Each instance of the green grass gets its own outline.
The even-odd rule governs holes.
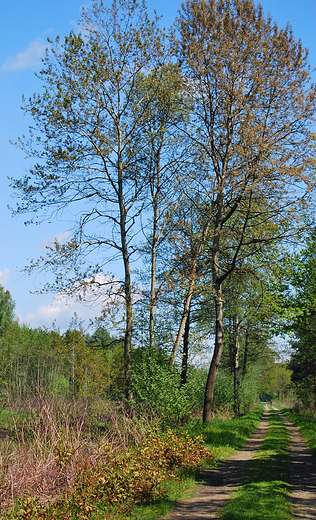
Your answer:
[[[202,433],[204,437],[206,445],[212,450],[216,458],[217,463],[228,458],[234,451],[243,447],[247,440],[254,432],[259,425],[264,412],[264,407],[260,405],[253,410],[236,419],[224,420],[216,419],[211,423],[204,425],[199,432],[196,429],[196,433]]]
[[[288,520],[292,518],[290,501],[289,500],[288,467],[290,448],[290,443],[288,431],[282,420],[275,411],[270,411],[269,427],[267,433],[261,446],[254,458],[246,467],[243,476],[243,483],[224,509],[220,517],[223,520]]]

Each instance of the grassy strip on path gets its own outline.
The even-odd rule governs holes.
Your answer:
[[[291,509],[289,498],[288,467],[290,451],[290,441],[288,431],[281,418],[276,411],[270,410],[269,427],[259,451],[246,467],[243,476],[243,484],[238,490],[232,499],[230,500],[220,516],[221,520],[288,520],[292,518]]]
[[[311,452],[314,458],[316,458],[316,422],[315,417],[310,415],[312,414],[307,412],[309,411],[299,410],[298,411],[287,409],[282,409],[282,413],[299,429]]]

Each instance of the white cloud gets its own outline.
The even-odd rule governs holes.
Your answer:
[[[44,327],[51,328],[53,323],[63,332],[68,328],[75,314],[76,314],[79,320],[83,322],[83,326],[86,327],[89,325],[89,319],[94,320],[97,314],[101,312],[101,308],[95,308],[93,309],[85,307],[82,303],[75,301],[70,302],[65,300],[54,298],[51,304],[39,306],[35,312],[30,312],[23,316],[19,313],[17,317],[20,323],[25,323],[29,325],[33,328],[40,327]]]
[[[72,235],[70,231],[67,230],[56,234],[51,237],[45,237],[42,241],[40,245],[41,248],[45,248],[48,246],[53,245],[55,241],[60,242],[58,243],[63,244],[72,237]]]
[[[40,305],[35,312],[30,312],[23,316],[20,314],[17,315],[19,322],[27,324],[34,328],[44,326],[50,328],[53,322],[63,332],[68,328],[75,313],[79,319],[84,322],[83,326],[87,327],[90,321],[101,315],[103,307],[114,298],[119,307],[123,302],[122,296],[114,296],[120,289],[120,285],[118,281],[107,275],[97,274],[95,277],[95,284],[88,285],[91,280],[86,280],[87,284],[85,288],[76,290],[74,295],[69,295],[62,293],[57,294],[49,305]]]
[[[1,69],[3,71],[14,71],[21,70],[29,68],[33,69],[37,67],[40,63],[40,59],[43,57],[45,50],[48,46],[41,37],[36,40],[30,42],[26,50],[18,54],[14,57],[7,58]]]
[[[8,269],[3,269],[5,270],[0,270],[0,284],[3,285],[11,276],[10,270]]]

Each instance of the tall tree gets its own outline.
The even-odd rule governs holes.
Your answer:
[[[144,167],[144,130],[152,106],[150,96],[144,90],[141,100],[138,94],[140,76],[160,67],[163,59],[163,38],[156,22],[148,19],[144,4],[138,4],[133,0],[117,0],[108,8],[101,2],[93,1],[91,8],[84,10],[80,25],[83,35],[70,34],[62,45],[59,38],[52,42],[39,75],[44,85],[44,93],[33,96],[23,109],[33,117],[36,126],[30,128],[30,136],[19,141],[20,147],[39,161],[26,176],[11,183],[22,200],[16,209],[16,213],[33,212],[37,215],[31,222],[57,215],[70,206],[75,219],[71,236],[65,244],[55,242],[48,250],[48,255],[32,263],[30,269],[41,267],[51,268],[55,275],[55,283],[45,288],[57,290],[81,290],[88,284],[100,282],[95,276],[109,260],[108,249],[112,250],[112,258],[119,255],[123,262],[124,278],[121,285],[125,308],[125,391],[127,399],[131,398],[131,369],[130,358],[133,322],[133,300],[130,261],[135,249],[135,236],[139,229],[137,225],[143,207],[144,191],[148,181]],[[97,266],[94,254],[97,250],[101,259]]]
[[[155,314],[159,292],[157,285],[157,262],[159,262],[159,251],[170,231],[170,225],[174,220],[176,211],[192,181],[192,174],[186,164],[189,154],[184,142],[184,134],[178,129],[185,124],[189,108],[183,102],[183,85],[178,66],[168,62],[158,70],[140,79],[138,94],[140,99],[145,98],[147,104],[149,99],[150,108],[146,113],[147,118],[142,137],[144,145],[141,149],[139,159],[145,167],[148,180],[147,197],[148,205],[147,217],[144,221],[143,230],[146,242],[142,253],[150,257],[149,329],[149,340],[152,351],[155,345]]]
[[[224,318],[223,309],[225,280],[245,256],[254,255],[271,240],[280,240],[293,234],[299,225],[300,210],[310,202],[310,191],[316,181],[310,163],[311,127],[315,114],[315,87],[310,86],[308,52],[294,39],[291,26],[280,30],[270,17],[264,18],[261,5],[255,6],[252,0],[189,0],[182,5],[177,22],[176,53],[187,81],[187,94],[194,106],[191,127],[186,130],[199,152],[200,183],[199,190],[201,199],[207,200],[209,209],[205,217],[209,219],[213,238],[210,262],[216,316],[215,345],[206,387],[203,420],[208,423],[212,417],[214,386],[223,348],[224,334]]]

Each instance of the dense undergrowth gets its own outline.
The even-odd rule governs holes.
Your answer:
[[[191,436],[184,431],[177,432],[164,428],[157,419],[128,408],[123,403],[100,402],[92,408],[83,403],[68,403],[42,397],[36,401],[24,403],[23,407],[2,411],[0,417],[3,438],[0,449],[1,459],[1,496],[2,518],[19,519],[33,519],[114,518],[119,514],[129,514],[135,506],[154,503],[167,497],[168,493],[184,487],[183,480],[188,478],[192,486],[192,478],[201,466],[210,464],[214,458],[210,450],[205,447],[202,435]]]
[[[185,434],[178,435],[168,430],[166,433],[156,434],[150,433],[144,441],[139,446],[128,449],[125,453],[113,451],[109,445],[103,446],[97,459],[93,465],[87,461],[80,461],[77,467],[77,473],[71,490],[65,493],[52,504],[37,505],[37,501],[28,498],[21,500],[13,512],[14,518],[35,518],[39,520],[61,518],[68,520],[75,518],[87,519],[92,518],[113,518],[114,514],[109,512],[109,507],[114,507],[116,513],[130,513],[133,507],[138,504],[150,504],[167,495],[166,482],[169,478],[181,480],[181,470],[185,469],[196,468],[204,463],[210,464],[212,460],[212,454],[204,446],[202,438],[191,439]]]
[[[93,407],[84,403],[68,403],[42,397],[37,400],[0,412],[0,423],[2,438],[0,451],[1,459],[1,519],[56,520],[90,519],[95,520],[122,518],[152,519],[164,514],[185,489],[192,486],[202,467],[214,465],[244,443],[259,423],[262,413],[260,408],[235,420],[215,419],[212,424],[203,427],[200,421],[193,420],[177,431],[166,428],[154,417],[129,409],[123,404],[107,402],[94,403]]]

